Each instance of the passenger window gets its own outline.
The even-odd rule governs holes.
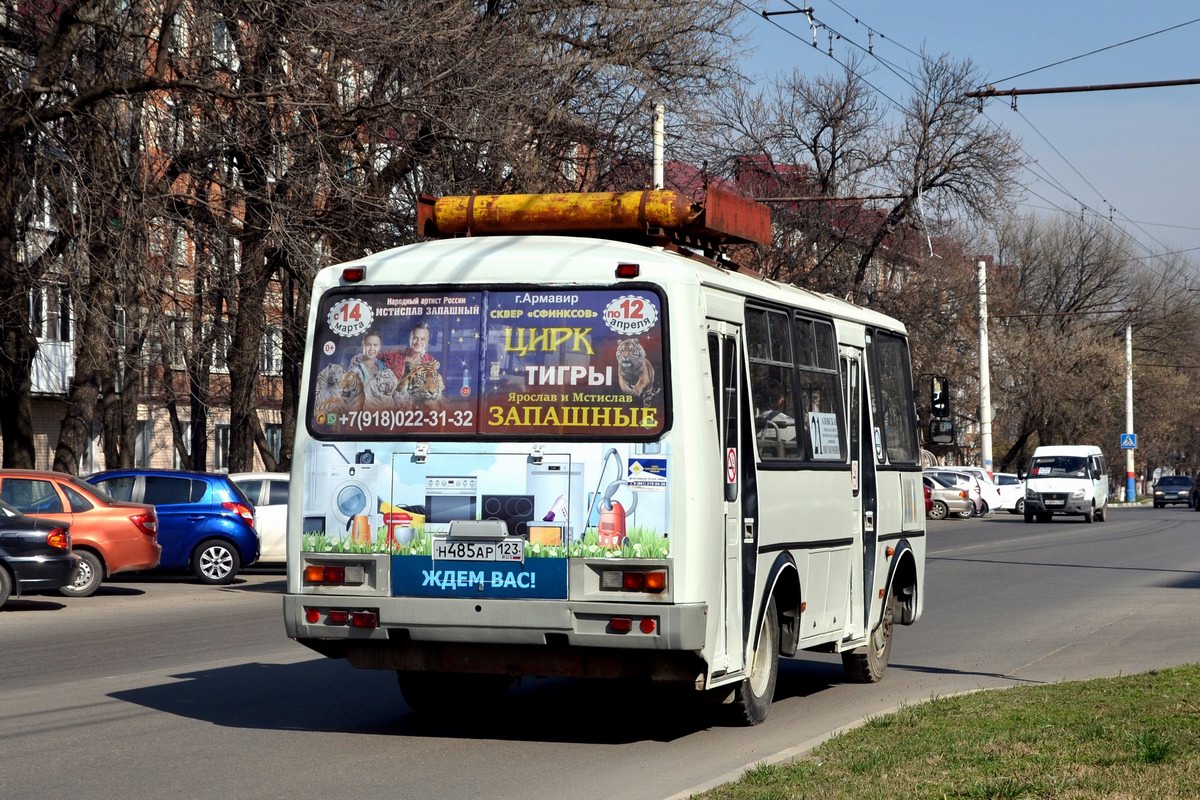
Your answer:
[[[260,481],[255,480],[253,481],[238,481],[234,483],[241,492],[253,502],[257,503],[261,495],[261,487],[262,485]]]
[[[155,476],[145,476],[145,483],[144,502],[156,505],[184,504],[193,501],[191,480],[182,478]]]
[[[135,479],[133,476],[107,479],[97,483],[108,496],[117,501],[132,502],[133,490]]]
[[[791,378],[791,368],[779,365],[753,364],[751,368],[751,390],[755,408],[755,427],[759,454],[764,460],[794,458],[798,457],[800,453],[796,422],[795,401]]]
[[[0,498],[27,514],[53,513],[63,513],[64,509],[62,501],[50,481],[40,480],[10,478],[5,480],[0,491]]]
[[[83,513],[95,507],[87,498],[69,486],[64,485],[63,488],[70,504],[70,510],[74,513]]]
[[[269,484],[269,491],[267,505],[286,505],[288,501],[289,483],[282,481],[271,481]]]

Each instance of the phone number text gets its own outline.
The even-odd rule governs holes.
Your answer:
[[[449,427],[472,427],[474,423],[474,411],[468,410],[444,411],[397,410],[384,409],[378,410],[352,411],[340,416],[338,421],[351,428],[376,430],[380,428]]]

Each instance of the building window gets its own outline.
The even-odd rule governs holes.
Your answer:
[[[283,437],[282,432],[282,425],[278,424],[267,424],[264,431],[269,450],[276,461],[278,461],[280,457]]]
[[[268,327],[264,332],[261,342],[259,368],[260,374],[268,376],[279,376],[282,371],[282,333],[280,329],[275,327]]]
[[[181,422],[180,425],[183,447],[186,454],[190,456],[191,444],[191,422]],[[173,460],[173,466],[177,469],[185,468],[184,461],[179,452],[178,448],[172,446]]]
[[[138,420],[136,428],[136,437],[134,457],[134,467],[149,467],[151,447],[152,433],[150,420]]]
[[[231,345],[231,330],[227,319],[222,318],[206,324],[207,332],[210,336],[212,344],[210,365],[213,370],[219,372],[228,372],[228,356]]]
[[[66,286],[55,284],[46,284],[32,289],[29,294],[28,312],[32,331],[38,338],[47,341],[69,342],[73,340],[73,328],[71,314],[71,304],[69,291]]]
[[[170,316],[165,320],[169,365],[175,369],[182,369],[185,365],[185,355],[187,351],[188,337],[188,321],[183,317]]]
[[[230,426],[226,424],[219,424],[215,426],[215,445],[214,470],[220,472],[228,472],[229,466]]]

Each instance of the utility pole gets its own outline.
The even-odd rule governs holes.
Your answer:
[[[980,442],[982,467],[989,477],[993,477],[992,426],[992,408],[990,398],[990,377],[986,275],[986,262],[981,259],[978,263],[979,323],[980,408],[979,413],[981,429]]]
[[[661,102],[654,105],[653,124],[653,189],[662,189],[664,185],[664,106]]]
[[[1125,429],[1128,434],[1134,433],[1133,412],[1133,381],[1132,342],[1131,323],[1127,322],[1125,334],[1126,356],[1126,408]],[[1136,479],[1134,455],[1134,448],[1126,448],[1126,501],[1131,502],[1136,502]]]

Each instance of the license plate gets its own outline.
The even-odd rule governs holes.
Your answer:
[[[1061,506],[1065,504],[1065,501],[1057,500],[1047,500],[1045,503],[1046,506]]]
[[[445,538],[434,538],[432,545],[432,557],[434,561],[443,560],[485,562],[523,563],[525,539],[518,537],[512,537],[499,540],[453,540]]]

